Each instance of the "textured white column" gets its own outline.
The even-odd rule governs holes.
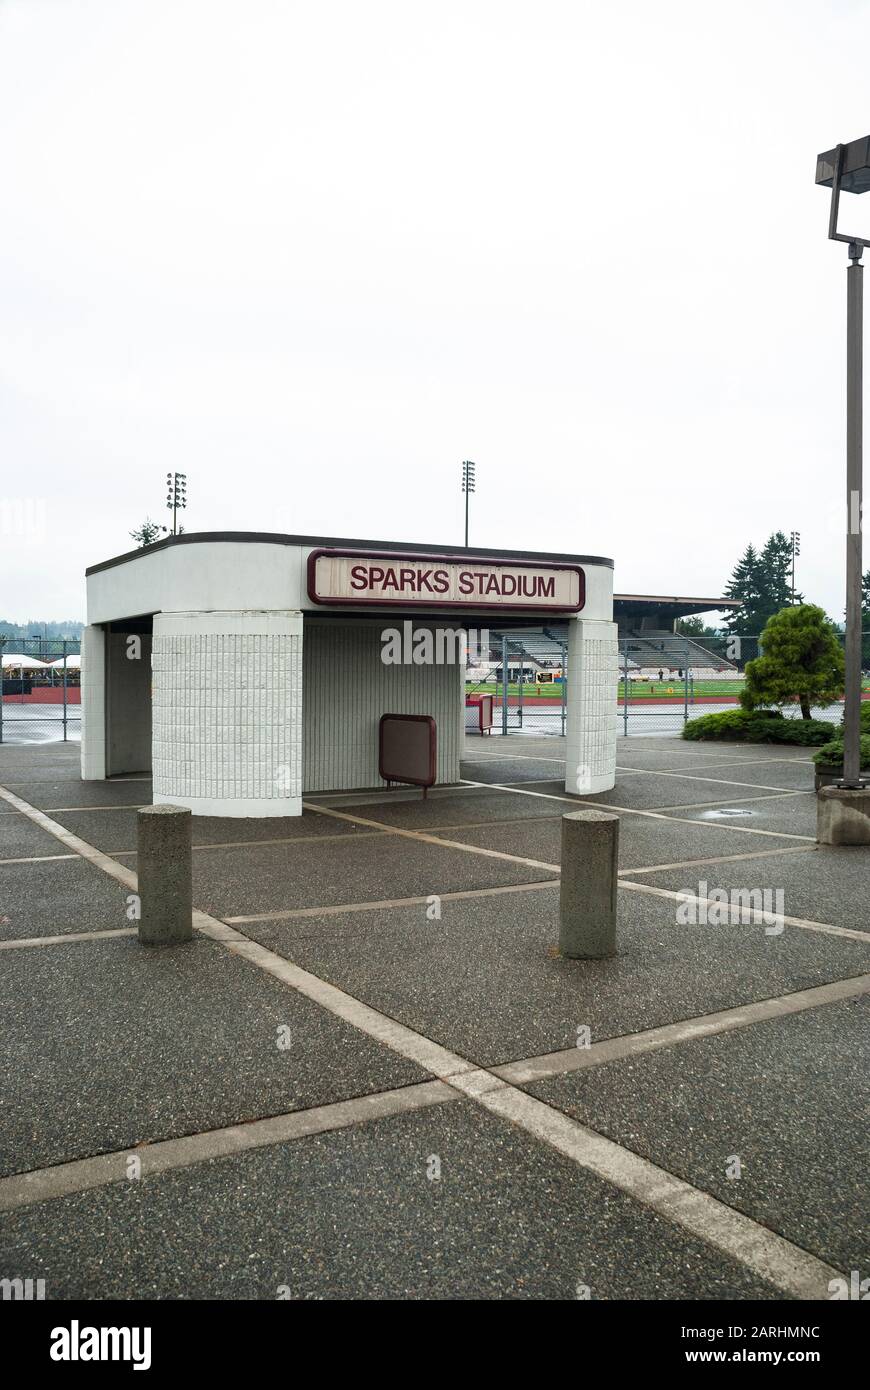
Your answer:
[[[81,641],[81,776],[83,780],[102,780],[106,778],[105,677],[105,634],[101,627],[87,626],[83,629]]]
[[[302,814],[302,614],[294,611],[245,611],[163,613],[155,616],[152,656],[153,694],[152,756],[154,801],[189,807],[194,815],[241,817],[289,816]]]
[[[615,784],[618,660],[617,625],[611,622],[576,618],[569,621],[568,664],[568,702],[566,726],[567,743],[565,790],[580,795],[610,790]]]

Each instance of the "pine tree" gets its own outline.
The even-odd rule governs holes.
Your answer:
[[[680,635],[691,637],[705,637],[710,638],[719,636],[717,629],[706,625],[700,616],[691,616],[677,620],[675,632]]]
[[[796,594],[792,600],[791,581],[792,555],[792,542],[781,530],[769,536],[759,558],[762,591],[766,608],[765,621],[793,602],[797,604],[803,603],[803,595]]]
[[[730,632],[747,636],[758,636],[770,618],[792,603],[791,578],[792,552],[791,540],[780,530],[770,535],[760,553],[750,544],[737,564],[725,589],[725,597],[739,600],[741,607],[730,612],[724,620],[724,626]],[[794,604],[803,604],[803,595],[795,594]]]
[[[137,541],[140,548],[150,545],[159,539],[161,532],[166,532],[167,528],[154,522],[150,518],[146,518],[145,522],[135,530],[129,533],[132,538]]]
[[[724,626],[732,633],[757,634],[764,624],[757,625],[762,602],[760,563],[758,553],[750,542],[735,568],[725,590],[725,597],[740,601],[740,608],[730,611],[724,620]]]

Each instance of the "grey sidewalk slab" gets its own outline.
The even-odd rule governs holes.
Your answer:
[[[870,848],[821,846],[812,854],[776,855],[755,860],[707,865],[697,870],[685,869],[636,876],[636,881],[664,889],[697,893],[699,877],[712,889],[758,888],[784,891],[784,915],[870,932]],[[786,936],[799,929],[785,927]]]
[[[545,794],[562,798],[571,798],[572,794],[567,792],[564,783],[564,777],[558,778],[535,779],[531,781],[519,782],[514,779],[508,779],[502,785],[513,789],[515,795],[517,790],[527,794]],[[566,811],[572,808],[565,806]]]
[[[23,814],[0,815],[0,861],[15,857],[64,854],[70,852],[53,836],[36,825]]]
[[[757,787],[762,791],[765,785],[797,790],[811,790],[814,785],[814,769],[811,762],[793,760],[774,762],[763,761],[756,766],[745,765],[730,767],[722,767],[693,771],[692,776],[709,776]],[[814,749],[808,749],[805,756],[810,757]]]
[[[563,804],[536,797],[521,796],[508,792],[474,790],[451,795],[447,793],[424,800],[383,801],[358,807],[359,816],[391,826],[426,831],[432,827],[520,820],[535,817],[547,817],[572,808],[570,803]],[[344,814],[353,814],[354,806],[345,805],[340,808]],[[335,825],[342,823],[332,820]]]
[[[63,779],[80,774],[81,760],[80,742],[66,744],[53,742],[49,745],[0,744],[0,785],[7,785],[10,781],[34,779],[42,780]]]
[[[428,1074],[222,947],[199,937],[185,946],[163,949],[141,947],[134,937],[5,952],[0,980],[0,1030],[4,1070],[2,1172],[6,1174],[321,1104],[422,1081]],[[290,1046],[279,1048],[279,1027],[290,1030],[280,1038]]]
[[[619,768],[628,767],[667,771],[684,771],[706,776],[709,768],[738,778],[742,767],[761,772],[765,767],[777,772],[781,765],[792,765],[800,759],[805,759],[812,750],[797,747],[777,750],[775,745],[718,745],[714,743],[695,743],[672,740],[670,749],[650,750],[646,747],[646,740],[635,742],[631,738],[618,744],[616,761]],[[716,770],[716,764],[723,764]]]
[[[263,840],[352,835],[355,827],[349,823],[307,812],[300,817],[255,818],[192,817],[192,840],[195,845],[234,842],[256,843]],[[135,851],[137,839],[137,811],[116,809],[57,812],[50,817],[87,842],[104,851]]]
[[[870,1158],[866,1120],[870,1103],[866,1053],[870,1006],[866,998],[833,1005],[530,1085],[533,1094],[689,1181],[846,1272],[870,1267],[870,1239],[866,1220]],[[729,1179],[725,1172],[732,1155],[740,1157],[741,1177]]]
[[[150,780],[135,780],[120,782],[86,782],[69,779],[61,781],[13,781],[0,778],[0,782],[9,791],[38,809],[47,810],[63,807],[85,807],[147,805],[152,803],[152,784]]]
[[[46,1282],[47,1299],[276,1299],[281,1288],[293,1299],[576,1299],[578,1283],[589,1287],[593,1299],[777,1299],[780,1293],[726,1257],[518,1130],[463,1101],[322,1135],[140,1181],[132,1181],[7,1213],[0,1220],[3,1267]],[[426,1179],[430,1155],[441,1160],[441,1180]]]
[[[633,869],[644,865],[663,864],[721,855],[751,855],[779,849],[803,849],[812,853],[815,844],[746,834],[736,827],[753,826],[754,820],[740,817],[730,824],[728,820],[713,819],[697,827],[679,820],[625,814],[620,817],[620,866]]]
[[[816,830],[817,804],[815,795],[811,793],[768,799],[766,795],[743,791],[739,796],[729,800],[720,806],[697,809],[690,808],[663,814],[724,825],[728,823],[745,828],[807,836],[815,840]],[[723,813],[735,810],[742,813],[738,816],[730,817]],[[760,796],[764,799],[740,800],[744,797]]]
[[[560,776],[564,786],[564,761],[554,753],[553,760],[546,759],[531,761],[526,756],[515,758],[506,757],[497,759],[492,756],[480,756],[477,760],[467,754],[462,763],[462,775],[472,780],[489,783],[519,782]]]
[[[571,961],[554,958],[558,933],[558,887],[441,903],[441,920],[429,920],[426,905],[243,925],[246,934],[392,1017],[487,1067],[575,1046],[579,1024],[591,1027],[593,1041],[639,1031],[870,971],[870,945],[791,928],[780,937],[767,937],[761,927],[678,926],[673,902],[623,890],[619,896],[618,956],[606,961]]]
[[[621,870],[733,854],[750,854],[782,847],[789,844],[759,837],[755,839],[728,828],[727,824],[695,827],[626,813],[620,817],[619,838],[619,866]],[[553,819],[510,822],[450,832],[451,838],[461,842],[558,863],[561,859],[561,820],[563,812],[571,812],[571,804],[549,803],[553,808]],[[813,852],[815,846],[807,844],[806,852]]]
[[[617,767],[633,766],[653,770],[691,770],[693,774],[706,775],[706,769],[718,763],[726,775],[732,767],[736,777],[742,767],[761,773],[765,769],[793,768],[805,762],[814,750],[795,745],[783,746],[759,744],[721,745],[711,742],[672,741],[668,749],[649,750],[646,740],[635,742],[630,738],[617,746]]]
[[[722,762],[724,771],[733,766],[736,776],[740,767],[761,770],[768,767],[774,770],[780,767],[809,767],[811,772],[811,758],[815,748],[795,745],[778,749],[776,745],[746,745],[741,749],[736,748],[726,753],[718,753],[715,744],[696,744],[697,754],[690,751],[681,752],[679,759],[679,768],[684,771],[697,771],[703,774],[707,768],[717,762]],[[687,742],[686,749],[691,750],[693,745]],[[630,759],[617,759],[626,762]]]
[[[731,799],[741,795],[745,797],[753,794],[751,789],[736,787],[725,781],[715,779],[716,774],[724,772],[721,768],[710,772],[711,780],[694,780],[694,777],[668,776],[652,773],[618,772],[615,789],[585,798],[594,802],[608,803],[629,808],[648,809],[689,806],[717,801],[729,804]],[[776,778],[770,778],[770,786],[778,787]]]
[[[545,870],[391,835],[355,839],[351,836],[325,843],[314,841],[301,845],[257,846],[223,850],[218,854],[194,854],[194,900],[197,906],[220,917],[269,911],[382,900],[526,882],[548,876]]]
[[[555,732],[547,734],[534,735],[510,733],[506,738],[499,731],[500,726],[496,725],[492,734],[481,738],[479,734],[466,733],[463,752],[465,756],[473,756],[476,751],[496,755],[520,755],[531,758],[564,758],[567,746],[567,738]]]
[[[0,924],[0,940],[57,935],[131,927],[131,923],[126,917],[126,897],[129,890],[77,855],[75,859],[44,863],[0,864],[0,917],[9,918],[9,922]],[[65,853],[64,844],[50,836],[51,853]],[[3,952],[3,970],[7,970],[9,953]]]

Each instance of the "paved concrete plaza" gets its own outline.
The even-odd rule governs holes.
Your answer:
[[[563,738],[467,739],[460,786],[310,796],[301,819],[193,819],[195,939],[165,950],[140,947],[127,905],[136,885],[136,808],[152,800],[145,776],[82,784],[75,744],[0,746],[0,1005],[4,1065],[0,1199],[0,1277],[45,1279],[47,1298],[827,1299],[832,1279],[870,1271],[866,1210],[867,1023],[870,986],[870,849],[817,848],[811,752],[781,747],[689,744],[673,738],[620,739],[616,789],[580,802],[564,794]],[[606,961],[566,961],[557,953],[560,815],[582,803],[620,812],[619,955]],[[714,890],[758,893],[743,920],[720,922]]]

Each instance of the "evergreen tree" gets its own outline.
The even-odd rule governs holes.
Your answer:
[[[741,607],[727,614],[723,625],[729,632],[749,636],[758,636],[770,618],[792,603],[791,580],[792,550],[791,541],[781,530],[770,535],[760,553],[750,544],[737,564],[725,589],[725,597],[739,600]],[[795,594],[795,604],[803,604],[803,595]]]
[[[140,548],[150,545],[160,538],[160,532],[166,532],[168,528],[153,522],[150,518],[146,518],[145,522],[137,529],[129,533],[132,538],[137,541]]]
[[[707,626],[699,616],[690,616],[678,620],[675,627],[676,634],[691,637],[715,637],[719,635],[715,628]]]
[[[760,556],[761,584],[765,605],[768,609],[765,621],[791,603],[802,604],[803,596],[796,593],[793,601],[791,588],[792,542],[781,530],[769,536]]]
[[[725,590],[725,597],[739,601],[741,607],[728,612],[723,625],[731,633],[755,634],[761,631],[764,622],[759,620],[762,608],[761,573],[758,553],[750,542],[735,568]]]

